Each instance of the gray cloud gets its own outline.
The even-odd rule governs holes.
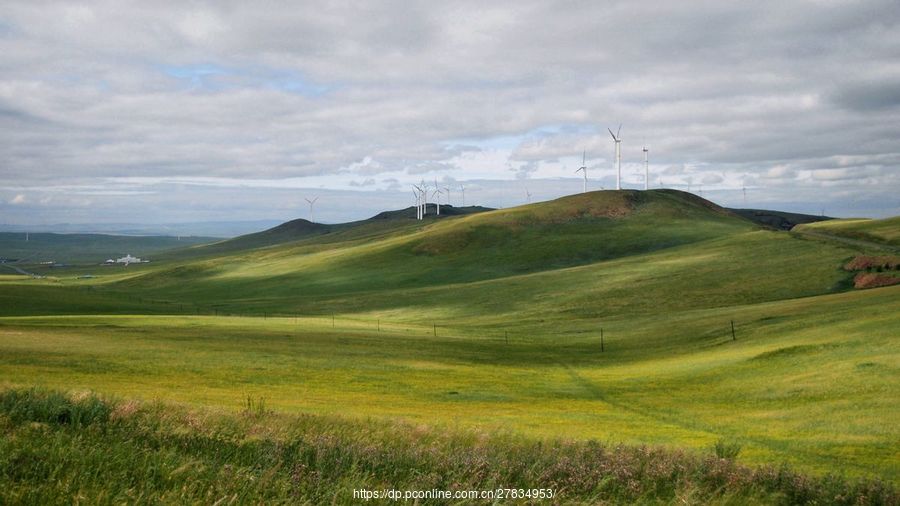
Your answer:
[[[859,82],[841,87],[834,94],[834,100],[839,106],[864,112],[883,110],[900,106],[900,79],[894,78],[884,80],[880,82]]]
[[[650,147],[651,164],[674,184],[703,181],[705,195],[751,182],[787,203],[806,186],[836,200],[882,195],[875,188],[898,188],[900,121],[900,11],[892,0],[729,3],[706,1],[690,3],[626,2],[567,4],[534,0],[513,2],[373,3],[323,2],[308,6],[230,2],[3,2],[0,11],[0,178],[6,186],[1,203],[25,194],[15,212],[63,213],[69,204],[84,219],[98,219],[115,204],[154,209],[158,181],[191,180],[197,202],[223,196],[224,186],[248,192],[246,213],[276,213],[293,207],[289,191],[258,200],[242,180],[306,180],[291,186],[348,188],[352,181],[394,179],[388,187],[452,174],[456,180],[569,177],[587,149],[591,177],[607,187],[611,181],[612,143],[605,129],[623,123],[623,163],[639,163],[644,142]],[[52,192],[54,205],[39,207],[44,187],[69,186],[73,201]],[[343,212],[354,217],[376,199],[368,191]],[[109,181],[140,177],[123,190]],[[194,209],[175,201],[166,204],[187,213]],[[888,213],[894,200],[875,201]]]

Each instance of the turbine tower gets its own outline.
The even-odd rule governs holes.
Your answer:
[[[421,188],[414,184],[412,184],[413,192],[415,196],[416,217],[417,221],[422,219],[421,206]]]
[[[576,173],[582,170],[584,176],[583,189],[583,193],[587,193],[587,177],[586,156],[586,149],[583,153],[583,162],[581,167],[574,172]]]
[[[436,188],[433,192],[432,196],[435,197],[436,205],[436,212],[437,216],[440,216],[440,195],[443,192],[439,189],[441,188]]]
[[[427,206],[428,188],[426,183],[422,179],[420,190],[422,194],[422,211],[423,219],[427,212]]]
[[[314,222],[313,207],[315,202],[317,201],[318,197],[315,197],[311,200],[305,197],[305,200],[309,203],[310,211],[310,216],[309,220],[311,223]]]
[[[622,125],[620,123],[617,133],[613,134],[613,132],[608,127],[608,130],[614,140],[615,144],[615,153],[617,170],[616,189],[621,191],[621,150],[620,146],[621,140],[620,133]]]
[[[645,190],[649,190],[649,172],[648,149],[645,145],[643,148],[645,167]]]
[[[416,194],[416,200],[417,220],[424,220],[424,207],[425,197],[424,199],[425,192],[422,187],[416,185],[412,185]]]

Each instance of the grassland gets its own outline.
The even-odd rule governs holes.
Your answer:
[[[741,446],[740,463],[755,465],[786,462],[805,473],[873,477],[895,482],[900,478],[900,428],[892,421],[900,418],[900,286],[852,291],[852,274],[840,267],[861,251],[855,246],[761,229],[702,200],[676,191],[593,193],[536,205],[422,223],[406,220],[359,224],[330,233],[290,235],[282,242],[226,251],[207,246],[167,254],[165,261],[82,281],[74,277],[38,280],[12,276],[0,277],[0,379],[6,386],[90,390],[132,399],[176,401],[211,409],[240,410],[248,396],[275,410],[388,424],[400,422],[455,434],[509,432],[532,441],[564,439],[653,445],[673,451],[704,451],[721,438]]]

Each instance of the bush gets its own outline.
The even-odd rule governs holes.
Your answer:
[[[718,458],[732,461],[736,459],[741,450],[741,445],[735,442],[730,442],[723,438],[717,441],[714,446],[714,453]]]
[[[53,425],[60,425],[78,427],[85,426],[95,423],[102,423],[108,421],[112,407],[94,395],[89,395],[77,398],[57,391],[51,391],[35,388],[30,389],[14,389],[0,392],[0,411],[7,415],[13,423],[32,422],[41,422]]]

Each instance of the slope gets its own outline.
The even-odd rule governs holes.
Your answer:
[[[844,219],[808,224],[797,227],[796,231],[802,233],[825,235],[880,244],[891,247],[896,251],[900,248],[900,216],[882,219]]]
[[[295,219],[266,230],[192,248],[171,252],[164,258],[170,261],[181,261],[194,258],[212,258],[222,255],[298,242],[333,243],[352,239],[369,238],[399,230],[416,227],[436,220],[488,211],[492,209],[478,206],[458,207],[442,206],[442,214],[438,217],[433,204],[424,222],[415,221],[416,212],[413,207],[392,211],[385,211],[365,220],[336,224],[326,224],[311,222],[305,219]]]
[[[645,191],[606,191],[566,197],[549,202],[458,217],[437,222],[388,228],[365,236],[359,235],[360,227],[269,248],[242,251],[154,272],[124,282],[127,286],[153,290],[215,290],[215,286],[228,287],[225,293],[245,293],[269,290],[273,293],[338,293],[455,284],[569,267],[651,252],[753,230],[756,226],[709,202],[686,193],[669,190]]]

